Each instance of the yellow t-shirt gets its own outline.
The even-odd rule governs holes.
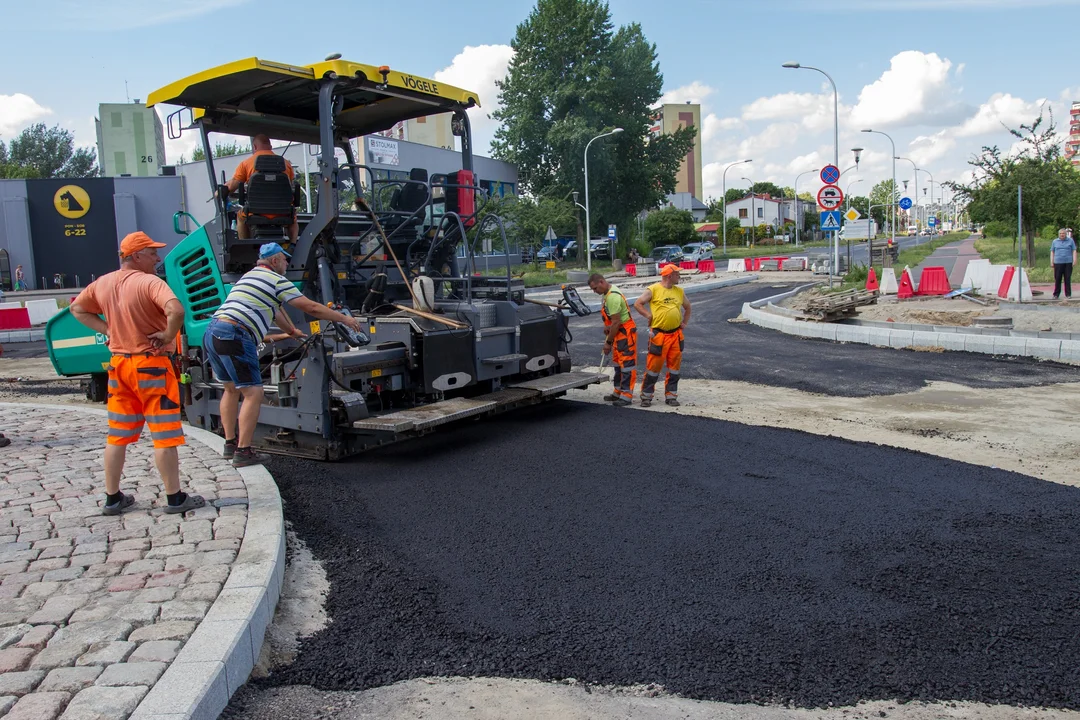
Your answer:
[[[677,285],[670,288],[665,288],[662,283],[655,283],[649,287],[651,294],[651,304],[652,320],[651,327],[663,331],[673,331],[682,325],[682,308],[684,301],[684,290]]]

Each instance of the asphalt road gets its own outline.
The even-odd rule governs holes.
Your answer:
[[[270,467],[282,490],[286,517],[328,570],[330,626],[303,643],[295,663],[239,691],[226,717],[269,718],[267,686],[294,685],[360,690],[423,676],[493,676],[622,685],[656,683],[683,697],[815,707],[871,699],[971,700],[980,702],[1080,708],[1080,598],[1073,582],[1080,574],[1080,490],[1011,473],[875,445],[673,414],[628,413],[607,406],[563,401],[486,422],[471,423],[335,465],[276,458]]]
[[[780,293],[792,285],[775,286],[753,283],[690,295],[693,310],[690,324],[685,331],[685,352],[681,371],[682,377],[741,381],[834,395],[856,397],[911,392],[924,386],[927,381],[947,381],[978,388],[1015,387],[1080,381],[1080,368],[1026,358],[1011,358],[959,352],[925,353],[794,337],[747,323],[735,324],[726,321],[739,315],[744,302]],[[586,318],[571,318],[571,349],[574,365],[598,365],[602,355],[602,321],[598,312]],[[639,324],[639,374],[643,372],[648,339],[646,329]],[[635,323],[643,320],[634,312]]]

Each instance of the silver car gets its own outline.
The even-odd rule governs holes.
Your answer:
[[[682,247],[683,257],[684,261],[691,262],[697,262],[703,260],[712,260],[712,249],[707,247],[705,243],[692,243]]]

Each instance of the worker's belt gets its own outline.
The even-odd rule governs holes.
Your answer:
[[[667,330],[662,329],[653,327],[652,330],[656,332],[664,333],[668,334],[677,332],[681,330],[682,326],[681,325],[673,329]]]
[[[156,354],[151,352],[133,353],[123,353],[113,352],[112,355],[122,357],[129,359],[133,358],[142,357],[148,358],[155,357],[163,357],[171,360],[179,357],[178,353]]]
[[[237,327],[248,333],[253,339],[258,340],[255,336],[255,333],[248,327],[238,322],[228,318],[222,317],[211,318],[213,320],[223,322]]]

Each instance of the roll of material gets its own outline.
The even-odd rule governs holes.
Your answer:
[[[433,280],[429,277],[425,276],[419,276],[413,280],[412,286],[414,298],[414,309],[426,312],[433,312],[435,303],[435,288]]]

